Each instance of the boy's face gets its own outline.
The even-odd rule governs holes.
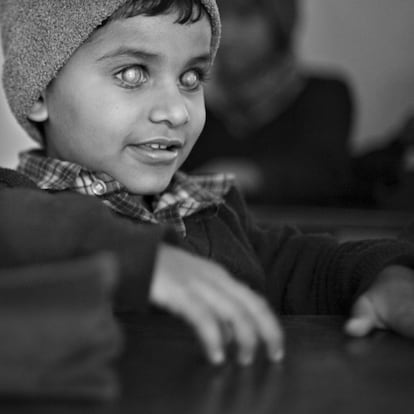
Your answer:
[[[139,16],[111,22],[95,32],[91,39],[77,50],[47,89],[44,98],[48,113],[45,129],[48,155],[80,164],[93,171],[107,173],[126,186],[133,194],[155,194],[164,190],[177,170],[186,159],[202,130],[205,120],[204,96],[202,81],[210,65],[211,26],[206,16],[196,23],[183,25],[175,23],[176,14],[149,17]]]

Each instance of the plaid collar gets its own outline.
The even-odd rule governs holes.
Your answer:
[[[20,153],[18,171],[35,181],[39,188],[51,191],[72,191],[100,198],[109,207],[121,214],[143,222],[170,224],[185,237],[186,231],[183,218],[212,206],[217,206],[223,202],[223,197],[230,189],[234,182],[233,176],[226,174],[198,175],[190,176],[180,172],[176,173],[167,189],[161,194],[153,197],[150,208],[144,206],[141,199],[128,192],[125,187],[106,173],[93,173],[76,164],[69,162],[47,157],[42,150],[37,149]]]

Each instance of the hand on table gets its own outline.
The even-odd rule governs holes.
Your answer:
[[[193,327],[201,342],[210,361],[216,365],[224,362],[226,345],[232,340],[237,347],[238,351],[237,357],[240,364],[248,364],[253,361],[255,352],[259,342],[263,343],[271,360],[278,361],[283,357],[283,333],[278,321],[265,301],[250,289],[231,277],[224,268],[213,262],[167,245],[161,245],[156,262],[153,280],[150,291],[150,299],[153,304],[170,312],[184,319]]]
[[[373,286],[356,301],[352,309],[351,316],[345,325],[345,329],[347,333],[353,336],[365,336],[375,329],[390,329],[402,335],[414,338],[414,272],[412,269],[402,266],[393,265],[386,268],[379,274],[377,279]]]

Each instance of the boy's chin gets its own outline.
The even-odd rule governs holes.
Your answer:
[[[146,183],[146,185],[138,185],[135,183],[126,183],[125,185],[128,191],[132,194],[139,196],[151,196],[159,194],[165,191],[171,181],[172,176],[169,180],[163,180],[151,183]]]

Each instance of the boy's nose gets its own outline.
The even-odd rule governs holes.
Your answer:
[[[171,128],[177,128],[189,122],[190,118],[187,106],[184,98],[178,88],[179,87],[175,87],[158,95],[155,99],[150,114],[150,118],[153,123],[166,123]]]

